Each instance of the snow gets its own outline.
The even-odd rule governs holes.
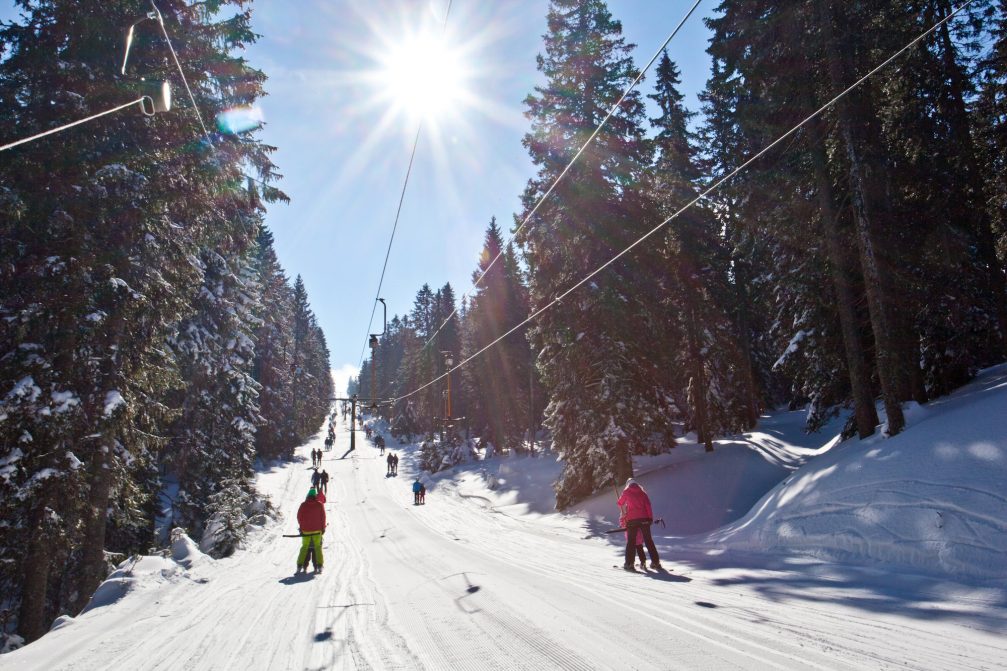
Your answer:
[[[61,392],[57,391],[53,391],[51,395],[54,406],[55,413],[63,413],[68,411],[74,407],[80,405],[80,401],[72,392],[66,391]]]
[[[42,391],[35,383],[33,377],[29,375],[18,380],[7,394],[5,402],[10,403],[24,402],[26,401],[30,403],[36,401],[41,395]]]
[[[167,555],[126,560],[101,587],[87,610],[27,647],[0,657],[0,669],[208,668],[471,669],[722,669],[1006,669],[1007,593],[1005,586],[1007,461],[1007,367],[998,367],[950,397],[912,410],[908,430],[894,438],[838,442],[841,417],[818,435],[802,434],[803,412],[779,412],[762,418],[758,430],[718,441],[713,454],[687,441],[668,454],[636,459],[635,472],[668,527],[654,529],[667,574],[632,575],[610,567],[621,562],[623,535],[605,533],[619,521],[611,490],[562,513],[555,511],[551,485],[562,467],[553,454],[482,459],[432,475],[417,472],[418,446],[385,441],[401,458],[399,477],[386,477],[384,457],[359,433],[356,450],[349,451],[348,425],[339,424],[335,448],[324,453],[323,467],[332,475],[327,505],[326,570],[322,575],[292,576],[298,540],[281,537],[295,529],[295,512],[309,485],[308,450],[322,447],[323,433],[301,448],[295,462],[263,467],[257,483],[286,518],[257,530],[233,556],[214,561],[176,532]],[[413,507],[409,484],[419,475],[428,486],[427,505]]]
[[[126,401],[118,390],[112,390],[106,393],[104,401],[104,407],[103,414],[106,418],[111,417],[114,412],[120,407],[125,405]]]
[[[814,333],[814,329],[806,331],[802,329],[797,332],[791,339],[786,349],[772,366],[773,370],[777,369],[785,363],[788,358],[798,350],[802,341]]]

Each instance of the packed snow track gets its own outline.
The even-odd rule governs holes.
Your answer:
[[[611,567],[621,561],[615,546],[549,522],[509,515],[443,487],[429,492],[426,506],[412,506],[413,463],[405,457],[398,477],[386,477],[385,462],[372,445],[361,439],[352,453],[344,425],[332,450],[325,452],[323,466],[330,474],[324,573],[294,576],[298,540],[281,536],[296,531],[295,513],[309,486],[309,460],[302,459],[260,475],[260,486],[281,509],[285,520],[253,534],[246,549],[225,560],[205,561],[153,588],[136,590],[113,606],[96,608],[26,648],[0,658],[0,667],[14,669],[473,669],[755,669],[1006,668],[1007,647],[1002,636],[986,623],[972,626],[959,614],[950,626],[937,604],[918,604],[911,614],[895,608],[865,608],[863,601],[873,596],[787,570],[746,571],[747,580],[729,571],[665,558],[670,574],[628,574]],[[806,598],[792,598],[771,584],[799,585],[807,579]],[[301,449],[302,455],[322,444],[320,439]]]

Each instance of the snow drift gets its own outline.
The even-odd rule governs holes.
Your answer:
[[[903,433],[891,438],[874,437],[865,441],[849,440],[809,462],[763,497],[744,518],[711,534],[705,542],[728,548],[768,553],[795,552],[827,560],[909,569],[914,572],[984,580],[1004,580],[1007,574],[1007,364],[985,370],[972,384],[925,407],[913,407],[907,414],[910,425]]]

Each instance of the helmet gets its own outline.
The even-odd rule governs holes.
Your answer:
[[[627,479],[625,486],[627,488],[638,483],[636,481],[634,478],[631,477]]]

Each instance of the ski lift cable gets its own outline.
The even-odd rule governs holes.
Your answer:
[[[429,387],[462,367],[499,343],[520,328],[534,320],[575,291],[686,211],[746,169],[753,163],[844,97],[956,16],[975,0],[966,0],[949,14],[894,53],[888,58],[806,117],[796,125],[752,156],[732,171],[714,182],[697,196],[656,226],[545,305],[537,310],[512,328],[441,375],[408,393],[393,399],[396,403]]]
[[[520,224],[502,245],[501,249],[458,302],[471,297],[471,293],[481,282],[503,254],[506,247],[520,232],[537,212],[540,207],[553,192],[579,158],[621,106],[627,96],[631,93],[678,33],[697,8],[702,0],[696,0],[674,29],[657,49],[647,64],[637,75],[618,100],[609,110],[607,114],[570,160],[562,171],[538,200],[531,211],[527,214]],[[424,349],[429,346],[458,310],[456,306],[424,344]]]
[[[168,32],[162,15],[154,0],[150,0],[151,5],[156,13],[158,22],[173,58],[184,85],[187,92],[200,126],[205,136],[211,147],[215,147],[212,139],[204,123],[193,93],[191,89],[183,68],[182,67]]]
[[[214,152],[216,148],[211,135],[203,120],[188,80],[175,50],[162,15],[154,0],[150,0],[155,15],[148,18],[155,18],[159,24],[164,37],[186,90],[199,124],[207,141]],[[243,176],[259,183],[268,188],[276,188],[270,183],[262,179],[254,177],[242,171]],[[124,72],[129,53],[127,49],[122,68]]]
[[[117,112],[135,105],[143,105],[147,100],[151,100],[149,96],[143,96],[135,100],[98,113],[28,137],[0,146],[0,151],[4,151],[20,145],[32,142],[41,138],[61,132],[72,127],[86,123],[107,115]]]
[[[420,119],[414,138],[407,169],[402,188],[382,269],[374,302],[372,308],[357,369],[361,368],[369,339],[370,330],[372,326],[378,300],[381,294],[381,290],[401,213],[407,188],[409,181],[423,124]],[[452,6],[454,0],[448,0],[447,8],[441,29],[442,35],[445,33]]]

